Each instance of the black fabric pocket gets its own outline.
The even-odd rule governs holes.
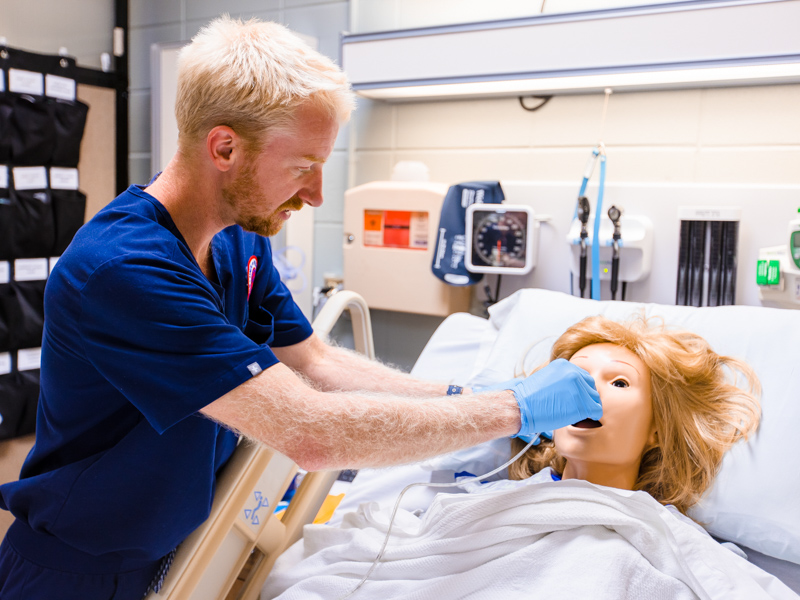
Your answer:
[[[83,226],[86,202],[86,196],[78,190],[51,190],[55,232],[55,244],[52,252],[52,256],[60,256],[68,246],[78,229]]]
[[[11,156],[11,152],[12,148],[11,143],[11,131],[12,127],[11,122],[11,114],[12,110],[10,102],[6,95],[0,93],[0,163],[10,162]]]
[[[11,133],[12,153],[11,160],[17,166],[33,166],[49,164],[51,159],[56,140],[56,133],[53,116],[52,106],[46,99],[25,95],[17,95],[12,98],[12,111],[11,116],[12,128]]]
[[[13,438],[35,432],[36,415],[38,403],[40,374],[39,369],[30,371],[16,372],[0,376],[0,440]]]
[[[53,165],[68,167],[77,167],[79,162],[81,141],[83,136],[89,107],[80,101],[72,102],[60,100],[53,103],[53,110],[56,136],[55,143],[51,159]]]
[[[17,373],[11,373],[0,376],[0,440],[8,439],[16,437],[18,428],[24,417],[25,406],[24,393],[18,383]]]
[[[13,227],[14,211],[12,205],[12,201],[8,190],[0,189],[0,260],[10,260],[13,256],[13,241],[14,225]]]
[[[7,294],[0,295],[0,311],[4,316],[8,325],[9,348],[33,348],[40,347],[42,343],[44,312],[44,297],[45,281],[37,281],[21,282],[13,281],[8,286],[9,290]]]
[[[55,232],[54,217],[50,193],[46,190],[12,190],[11,199],[13,238],[12,255],[16,258],[29,258],[50,256],[55,243]]]
[[[0,287],[0,352],[6,352],[11,350],[10,323],[10,316],[6,314],[6,298],[12,296],[13,292],[9,284],[2,284]]]

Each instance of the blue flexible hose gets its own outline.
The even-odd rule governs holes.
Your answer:
[[[599,240],[599,233],[605,184],[606,168],[606,158],[605,154],[601,154],[600,159],[600,177],[597,204],[596,204],[592,243],[592,273],[591,298],[595,300],[600,300],[600,281],[599,258],[599,251],[600,247]]]

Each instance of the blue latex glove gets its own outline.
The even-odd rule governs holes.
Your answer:
[[[598,420],[602,417],[602,405],[592,377],[584,370],[564,359],[557,359],[511,387],[520,408],[522,425],[518,433],[513,437],[532,436],[537,432],[554,430],[580,421],[587,418]]]

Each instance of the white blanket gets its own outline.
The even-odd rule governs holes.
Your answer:
[[[440,494],[421,518],[400,510],[386,553],[368,581],[352,598],[356,599],[526,599],[546,596],[560,598],[654,599],[713,598],[726,599],[799,598],[782,583],[719,544],[692,523],[662,506],[644,492],[626,492],[571,479],[462,495]],[[369,569],[383,542],[391,509],[371,503],[346,516],[340,528],[307,525],[303,539],[281,556],[263,589],[262,598],[337,600],[351,591]]]

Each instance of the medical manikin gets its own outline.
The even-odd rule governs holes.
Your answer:
[[[616,488],[646,491],[662,504],[670,504],[684,513],[697,501],[710,485],[720,466],[724,453],[738,440],[748,437],[758,426],[760,412],[757,398],[760,388],[757,378],[747,365],[735,359],[716,354],[702,337],[687,331],[671,331],[662,327],[651,327],[643,318],[622,325],[599,315],[585,319],[570,328],[554,343],[550,360],[568,360],[589,372],[594,380],[603,404],[603,416],[598,422],[588,419],[554,431],[552,441],[546,439],[529,449],[522,458],[509,467],[510,479],[523,479],[549,466],[564,479],[579,479]],[[732,379],[737,374],[747,380],[747,391],[737,386]],[[512,453],[524,449],[524,442],[512,439]]]

